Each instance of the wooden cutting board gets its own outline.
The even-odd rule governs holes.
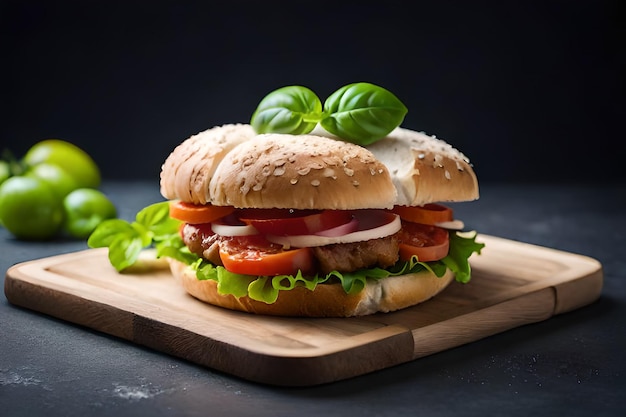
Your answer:
[[[472,257],[473,277],[469,284],[453,283],[443,292],[426,303],[397,312],[356,318],[328,319],[286,318],[261,316],[227,310],[205,304],[186,294],[165,269],[119,275],[109,264],[106,249],[94,249],[36,260],[15,265],[6,272],[5,295],[11,303],[81,325],[215,369],[257,382],[286,386],[304,386],[332,382],[407,362],[523,325],[537,322],[591,303],[600,296],[603,278],[601,263],[589,257],[481,234],[477,239],[487,244],[481,255]]]

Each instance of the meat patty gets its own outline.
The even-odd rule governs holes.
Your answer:
[[[332,271],[349,272],[364,268],[379,267],[384,268],[394,265],[399,259],[399,241],[397,235],[387,237],[352,243],[326,245],[312,248],[312,252],[318,266],[319,272],[328,273]],[[182,237],[185,244],[192,252],[208,260],[215,265],[222,265],[219,255],[219,245],[227,239],[212,233],[210,227],[186,224],[182,231]]]
[[[320,271],[326,273],[336,270],[340,272],[348,272],[371,267],[378,267],[385,268],[394,265],[397,261],[399,257],[399,242],[396,236],[392,235],[387,237],[360,242],[340,244],[334,244],[312,248],[314,255],[317,259]]]

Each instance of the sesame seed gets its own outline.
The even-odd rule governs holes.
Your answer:
[[[315,179],[311,181],[311,185],[315,186],[316,187],[320,185],[320,181],[316,179]]]

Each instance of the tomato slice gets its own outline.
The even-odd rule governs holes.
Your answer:
[[[438,223],[449,222],[453,220],[453,212],[451,208],[440,204],[431,203],[420,206],[396,206],[391,210],[405,220],[411,222],[431,225],[435,225]]]
[[[220,258],[225,268],[234,273],[262,276],[295,275],[300,270],[305,273],[313,271],[313,256],[310,248],[304,248],[289,250],[283,250],[281,245],[273,244],[260,235],[229,238],[221,243],[219,252]]]
[[[423,262],[439,260],[443,258],[448,254],[449,248],[449,232],[441,227],[410,222],[402,222],[402,229],[399,233],[399,255],[401,260],[406,261],[410,260],[413,255],[417,256],[418,260]]]
[[[332,229],[352,221],[352,213],[348,211],[338,210],[308,211],[301,211],[274,209],[276,210],[249,209],[242,212],[240,216],[240,220],[255,227],[260,233],[278,236],[308,235],[317,233],[324,230]]]
[[[231,213],[235,210],[234,207],[228,206],[201,205],[197,205],[190,203],[178,201],[172,201],[170,204],[170,217],[192,224],[198,224],[209,223]]]

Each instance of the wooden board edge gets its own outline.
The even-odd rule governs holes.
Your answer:
[[[181,330],[165,323],[137,316],[134,325],[134,341],[139,344],[203,366],[247,380],[274,386],[297,387],[314,386],[338,381],[369,373],[413,360],[413,338],[410,330],[399,326],[388,326],[367,333],[367,342],[350,344],[349,349],[333,349],[324,354],[314,351],[312,355],[298,356],[286,356],[256,352],[209,338],[187,330]],[[193,349],[185,349],[180,346],[193,346]]]
[[[439,323],[413,330],[413,336],[415,341],[414,352],[414,359],[426,356],[483,339],[514,328],[546,320],[553,316],[556,299],[555,288],[548,287],[538,291],[516,298],[505,301],[495,305],[447,320],[444,326]],[[472,331],[468,331],[467,322],[474,323]]]
[[[597,269],[577,279],[561,283],[553,286],[556,292],[556,298],[554,315],[566,313],[590,304],[599,299],[601,295],[603,286],[603,268],[598,261]]]
[[[96,330],[114,336],[127,340],[132,340],[133,326],[133,313],[108,305],[96,302],[85,304],[82,298],[76,295],[56,290],[29,282],[21,277],[21,271],[19,265],[8,270],[5,279],[4,292],[9,303],[57,318],[72,323]],[[95,328],[93,323],[99,323]]]

